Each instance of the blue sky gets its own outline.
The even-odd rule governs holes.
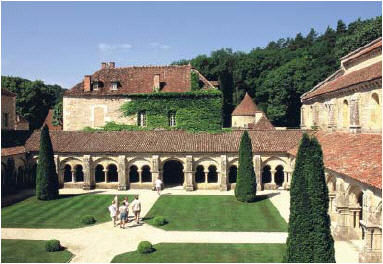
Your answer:
[[[191,58],[200,54],[208,54],[214,50],[222,48],[231,48],[235,50],[249,51],[257,47],[264,47],[270,40],[277,40],[282,37],[294,37],[299,31],[306,35],[312,27],[321,33],[330,25],[335,28],[338,19],[342,19],[346,24],[355,20],[359,17],[363,19],[381,15],[381,2],[143,2],[139,3],[133,2],[2,2],[2,75],[18,76],[33,80],[39,79],[51,84],[57,83],[68,89],[80,81],[84,75],[92,73],[99,68],[101,61],[116,61],[116,66],[168,64],[181,58]]]

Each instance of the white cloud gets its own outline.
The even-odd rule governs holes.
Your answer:
[[[117,44],[111,45],[113,44],[100,43],[98,46],[99,49],[104,52],[115,50],[122,50],[131,49],[132,47],[132,45],[128,44]]]
[[[156,42],[152,42],[148,44],[150,45],[149,46],[153,48],[167,49],[171,48],[171,46],[163,44]]]

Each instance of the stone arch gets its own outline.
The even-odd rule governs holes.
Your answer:
[[[144,165],[143,167],[142,165],[141,172],[141,182],[152,182],[152,175],[150,166],[146,165]]]
[[[205,177],[204,166],[202,165],[197,165],[195,171],[195,182],[198,183],[204,183],[205,181]]]
[[[379,129],[381,125],[381,107],[380,103],[379,96],[377,93],[373,93],[371,94],[370,105],[370,125],[372,129]]]
[[[129,168],[129,182],[134,183],[135,183],[139,182],[139,178],[138,167],[135,165],[131,165]]]
[[[229,168],[228,182],[231,184],[232,183],[236,183],[237,179],[237,177],[238,169],[236,165],[231,165]]]
[[[147,165],[151,167],[152,163],[151,161],[145,158],[141,158],[139,157],[128,161],[128,166],[136,165],[139,168],[145,166],[143,165]]]
[[[217,168],[219,163],[214,159],[209,157],[204,157],[199,159],[194,162],[196,168],[199,165],[201,165],[207,168],[211,165],[215,165]]]
[[[262,167],[269,165],[271,170],[276,170],[277,167],[281,165],[282,166],[285,168],[287,168],[287,165],[285,161],[279,157],[275,156],[271,156],[273,157],[270,157],[264,161],[262,163]]]
[[[349,128],[350,122],[350,112],[349,103],[345,98],[342,103],[342,127],[346,129]]]
[[[75,173],[75,181],[78,182],[84,182],[84,179],[83,166],[79,164],[74,167]]]
[[[107,167],[107,182],[118,182],[118,169],[116,164],[112,163],[110,163]]]
[[[218,181],[218,176],[217,167],[214,165],[210,165],[208,168],[208,177],[207,182],[210,183],[217,183]]]
[[[363,220],[363,193],[362,189],[358,186],[352,185],[350,185],[347,191],[347,193],[346,197],[348,201],[348,204],[350,212],[351,219],[350,220],[351,226],[357,233],[362,232],[359,222],[361,220]],[[363,238],[363,234],[362,233],[358,234]]]
[[[105,180],[105,175],[104,166],[100,164],[97,164],[95,167],[95,181],[96,183],[105,182],[106,178]]]
[[[81,160],[77,158],[72,157],[68,157],[60,161],[60,169],[64,169],[65,165],[69,164],[73,169],[76,165],[82,165],[82,160]]]
[[[278,186],[282,186],[284,182],[285,175],[284,171],[284,167],[282,165],[278,165],[278,167],[277,165],[275,169],[274,180],[276,185]]]
[[[272,180],[271,167],[269,165],[265,165],[263,168],[262,173],[262,181],[263,185],[265,183],[270,183]]]
[[[72,182],[72,169],[71,165],[67,164],[65,164],[63,170],[63,177],[64,183],[67,182]]]
[[[328,189],[329,193],[335,193],[336,191],[336,177],[330,174],[328,174],[326,181],[326,182]]]
[[[167,186],[174,186],[183,185],[185,180],[184,173],[183,171],[184,167],[183,163],[178,159],[167,159],[167,160],[163,162],[163,167],[162,165],[163,171],[163,181],[166,187]]]
[[[100,158],[99,158],[93,161],[93,165],[94,163],[96,167],[99,163],[100,164],[105,168],[110,164],[114,164],[116,167],[118,163],[118,161],[112,157],[102,157]]]

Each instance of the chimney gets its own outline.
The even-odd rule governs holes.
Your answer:
[[[115,62],[109,62],[109,69],[114,69],[115,67]]]
[[[90,92],[91,90],[91,75],[85,75],[84,78],[84,82],[83,84],[85,93],[86,92]]]
[[[101,65],[101,69],[106,69],[107,67],[107,63],[106,62],[102,62]]]
[[[159,91],[160,87],[160,74],[155,74],[154,77],[154,83],[153,88],[155,91]]]

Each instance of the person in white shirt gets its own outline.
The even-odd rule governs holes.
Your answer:
[[[155,187],[157,191],[158,195],[160,195],[161,188],[163,183],[159,177],[158,177],[155,182]]]
[[[138,195],[136,195],[135,198],[132,203],[131,202],[133,212],[135,217],[136,223],[139,224],[139,220],[141,208],[141,204],[138,198]]]
[[[128,196],[127,195],[123,201],[124,202],[127,209],[126,218],[126,223],[129,222],[129,205],[130,205]]]
[[[117,205],[115,200],[113,200],[111,205],[108,207],[109,213],[110,211],[110,216],[112,219],[114,227],[116,226],[117,214],[118,210]]]
[[[119,207],[120,217],[120,228],[125,228],[125,224],[127,220],[127,207],[125,203],[126,202],[122,202],[121,206]]]

